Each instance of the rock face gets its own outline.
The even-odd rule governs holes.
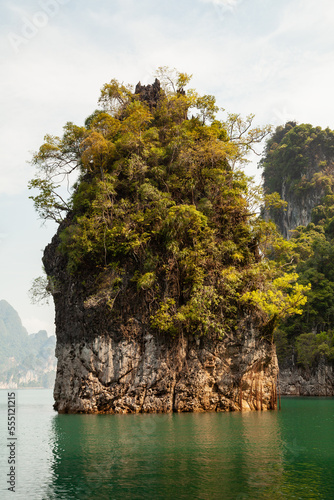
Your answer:
[[[156,78],[153,84],[146,85],[142,85],[138,82],[135,89],[135,94],[139,95],[141,101],[144,101],[148,103],[151,110],[156,107],[160,97],[161,90],[160,81]]]
[[[121,329],[110,321],[107,307],[98,302],[87,301],[81,284],[66,272],[66,262],[57,250],[59,241],[57,235],[46,249],[44,256],[44,263],[47,273],[56,277],[58,286],[54,293],[56,311],[57,355],[58,363],[54,394],[56,410],[61,413],[114,413],[261,410],[276,409],[276,385],[278,370],[275,348],[269,342],[260,339],[250,320],[245,320],[243,329],[232,338],[225,338],[219,341],[204,337],[197,339],[192,336],[174,339],[167,335],[153,333],[143,326],[138,318],[130,318]]]
[[[56,403],[54,408],[60,412],[96,412],[117,413],[160,412],[249,410],[272,409],[276,407],[276,387],[277,365],[275,356],[266,344],[258,345],[251,330],[242,343],[228,341],[215,344],[206,340],[197,343],[192,339],[180,339],[174,342],[163,338],[157,338],[147,332],[135,339],[118,339],[113,335],[105,335],[74,343],[58,343],[57,348],[58,367],[54,394]]]
[[[311,190],[306,196],[299,196],[287,189],[286,184],[286,179],[284,179],[282,183],[282,189],[281,198],[288,203],[286,209],[281,211],[280,217],[276,217],[275,221],[281,233],[286,239],[290,239],[290,232],[300,226],[306,226],[312,221],[312,210],[318,205],[325,194],[324,190],[320,188]]]
[[[299,183],[299,189],[291,188],[291,182],[286,175],[282,175],[281,184],[280,196],[287,204],[286,208],[278,210],[273,210],[264,213],[265,219],[273,219],[284,238],[289,239],[293,230],[300,226],[307,226],[312,220],[312,210],[319,205],[326,194],[326,187],[319,182],[315,183],[314,178],[322,173],[319,163],[317,163],[308,168],[305,168],[302,178]],[[302,182],[308,183],[308,188],[303,191],[300,186],[302,186]],[[326,169],[326,173],[333,176],[332,167]]]
[[[333,366],[326,363],[323,359],[317,367],[309,369],[294,366],[286,367],[280,370],[279,380],[280,384],[280,390],[282,395],[301,396],[334,396],[334,375]]]

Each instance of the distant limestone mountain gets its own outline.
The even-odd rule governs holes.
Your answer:
[[[0,388],[42,387],[47,388],[53,388],[56,371],[55,344],[55,336],[48,337],[47,332],[43,330],[31,335],[25,329],[17,312],[7,301],[1,299],[0,304]]]
[[[283,200],[287,202],[287,206],[279,208],[273,206],[265,215],[273,220],[284,237],[290,239],[292,230],[300,226],[306,226],[311,222],[318,224],[330,211],[323,205],[330,201],[333,196],[334,182],[334,132],[328,128],[323,130],[319,127],[314,127],[309,124],[302,124],[298,125],[294,122],[289,122],[282,126],[277,127],[274,133],[267,142],[265,155],[259,163],[263,168],[264,193],[268,195],[278,193]]]

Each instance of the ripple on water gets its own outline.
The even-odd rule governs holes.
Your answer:
[[[48,499],[171,498],[225,499],[334,498],[334,399],[283,398],[281,412],[181,414],[161,415],[58,415],[52,411],[52,391],[18,391],[19,410],[18,415],[19,425],[18,458],[19,462],[18,489],[15,499]],[[3,399],[7,392],[2,391],[0,403],[2,418],[4,413]]]

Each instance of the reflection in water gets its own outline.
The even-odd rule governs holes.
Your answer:
[[[52,410],[52,391],[18,391],[18,470],[17,491],[14,496],[16,500],[129,499],[271,499],[288,499],[292,498],[333,500],[334,496],[334,398],[283,398],[282,411],[249,413],[157,415],[56,415]],[[7,460],[5,447],[0,448],[0,498],[9,499],[6,487]],[[7,391],[0,391],[1,441],[6,443]]]
[[[277,412],[259,413],[258,412],[238,415],[241,422],[243,438],[245,444],[245,448],[243,468],[246,472],[244,472],[244,495],[240,498],[282,498],[281,493],[283,473],[283,445],[277,419]]]
[[[91,498],[199,498],[204,499],[227,498],[281,498],[280,489],[283,479],[283,465],[282,460],[284,448],[280,436],[276,412],[268,413],[232,414],[130,415],[58,415],[53,418],[53,479],[48,492],[48,499]]]
[[[46,497],[52,499],[135,499],[140,498],[151,499],[285,499],[289,498],[334,499],[334,399],[295,399],[284,399],[282,412],[227,413],[223,414],[122,415],[58,415],[53,417],[52,434],[52,447],[53,451],[52,476]]]
[[[334,398],[295,398],[284,400],[284,412],[277,414],[284,447],[284,486],[283,491],[288,498],[333,499],[334,495]]]

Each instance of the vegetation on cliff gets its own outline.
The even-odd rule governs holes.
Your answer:
[[[330,192],[333,184],[334,133],[329,127],[324,130],[319,127],[314,127],[309,124],[302,124],[298,125],[294,122],[288,122],[283,126],[279,126],[267,141],[264,156],[260,162],[263,172],[264,189],[267,194],[276,192],[284,198],[284,189],[296,195],[305,196],[309,192],[318,188]]]
[[[289,121],[284,127],[278,127],[267,143],[265,155],[261,162],[263,169],[264,187],[267,194],[277,199],[281,196],[291,204],[299,204],[307,198],[321,201],[314,203],[310,215],[310,224],[292,229],[290,240],[285,243],[285,251],[279,256],[288,268],[294,266],[302,284],[311,284],[311,288],[307,293],[307,304],[301,316],[293,316],[282,323],[277,333],[278,354],[281,361],[294,351],[300,364],[307,366],[317,363],[322,356],[332,361],[334,360],[334,184],[334,132],[329,129],[315,128],[308,124],[297,125]],[[285,208],[279,205],[266,211],[280,228]],[[278,258],[274,251],[271,258]]]
[[[114,316],[114,322],[124,326],[124,319],[138,318],[152,329],[176,335],[188,333],[221,337],[235,330],[240,322],[249,314],[263,327],[263,333],[270,338],[278,319],[301,311],[307,287],[297,283],[297,277],[292,268],[287,273],[281,262],[265,259],[266,248],[285,246],[283,240],[276,237],[273,225],[262,220],[255,211],[258,190],[239,168],[250,150],[268,134],[269,128],[252,127],[253,116],[244,119],[232,113],[223,120],[217,118],[218,107],[213,96],[186,89],[190,79],[188,75],[160,68],[155,84],[146,86],[138,84],[135,90],[114,80],[102,88],[100,100],[101,108],[89,116],[82,127],[67,122],[62,137],[48,136],[33,160],[38,168],[38,175],[29,184],[40,191],[33,198],[40,217],[59,221],[60,251],[66,257],[68,273],[73,273],[81,280],[86,296],[86,307],[108,307]],[[61,180],[77,171],[78,177],[69,200],[62,196]],[[56,285],[49,276],[52,287]]]

